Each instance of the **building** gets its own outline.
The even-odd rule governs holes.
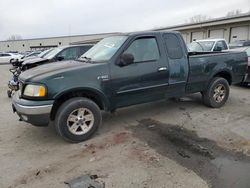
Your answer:
[[[158,31],[166,31],[171,30],[180,31],[187,44],[195,40],[209,38],[225,38],[228,43],[234,42],[236,40],[250,40],[250,13],[247,13],[229,17],[224,17],[215,19],[211,19],[203,22],[197,23],[192,23],[179,25],[168,27],[156,29]],[[86,43],[95,43],[103,38],[118,33],[104,33],[102,34],[82,35],[57,37],[45,38],[27,39],[12,41],[0,41],[0,51],[18,51],[20,52],[32,50],[43,49],[64,45]]]
[[[118,34],[116,33],[103,33],[101,34],[82,35],[68,36],[55,37],[45,38],[25,39],[20,40],[8,41],[0,41],[0,52],[9,51],[16,51],[21,52],[33,50],[46,49],[65,45],[76,44],[83,44],[85,43],[92,44],[97,42],[103,38],[108,36]]]
[[[164,28],[157,29],[158,31],[162,31],[173,30],[181,32],[183,37],[187,44],[195,40],[203,39],[208,38],[224,38],[229,43],[231,43],[237,40],[250,40],[250,13],[245,13],[247,14],[242,14],[235,16],[218,18],[205,21],[204,22],[178,25]]]

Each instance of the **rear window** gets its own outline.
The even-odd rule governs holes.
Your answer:
[[[183,55],[182,47],[178,38],[175,34],[169,33],[163,35],[165,42],[166,47],[169,58],[174,59],[180,59],[184,56]]]

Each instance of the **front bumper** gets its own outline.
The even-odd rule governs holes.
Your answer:
[[[12,105],[13,111],[17,113],[21,120],[22,120],[36,126],[45,126],[49,124],[50,119],[50,115],[52,107],[54,102],[53,100],[43,101],[36,101],[28,100],[20,98],[19,93],[20,92],[16,92],[12,99]]]

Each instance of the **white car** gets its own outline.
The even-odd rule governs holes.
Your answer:
[[[9,53],[0,53],[0,63],[10,63],[15,60],[20,58],[23,56],[21,54]]]
[[[228,44],[227,43],[225,39],[206,39],[202,40],[198,40],[194,41],[188,45],[188,47],[189,51],[194,52],[201,52],[218,51],[222,51],[229,50]]]

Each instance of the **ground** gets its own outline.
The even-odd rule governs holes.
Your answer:
[[[0,187],[6,188],[23,187],[51,187],[55,188],[68,187],[64,182],[86,174],[97,175],[97,181],[105,183],[106,187],[195,187],[199,188],[208,187],[249,187],[250,183],[248,176],[250,168],[248,155],[250,155],[250,88],[236,86],[232,86],[230,96],[226,105],[219,109],[209,108],[203,105],[199,94],[192,95],[178,100],[161,101],[120,109],[113,114],[103,113],[103,124],[95,135],[88,141],[77,144],[71,144],[64,141],[56,134],[52,124],[48,127],[35,127],[23,122],[19,121],[17,115],[12,113],[11,100],[7,98],[6,92],[7,88],[7,82],[11,75],[8,71],[9,65],[0,65],[0,116],[1,120],[0,143],[0,159],[1,163],[0,174]]]

